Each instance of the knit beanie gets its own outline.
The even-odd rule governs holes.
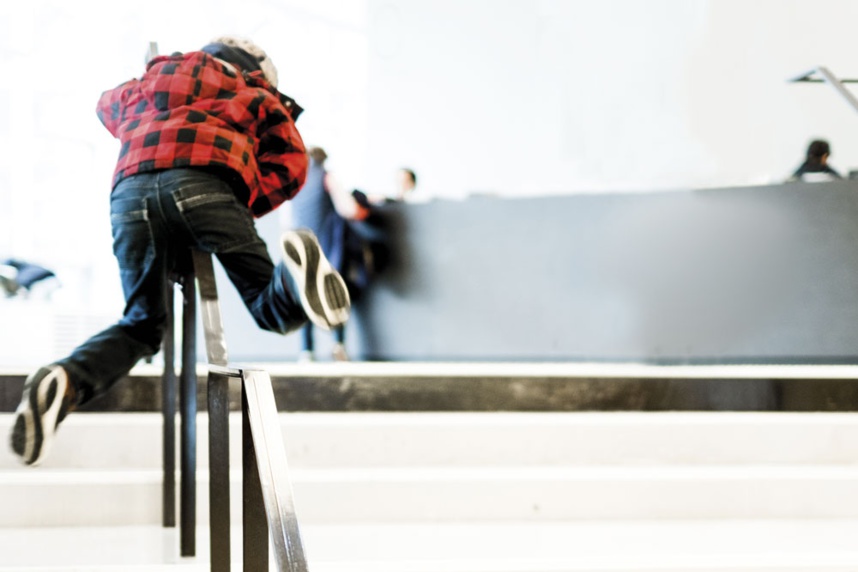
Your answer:
[[[267,82],[273,87],[277,88],[277,71],[272,61],[261,48],[249,40],[230,36],[223,36],[215,39],[210,43],[202,48],[202,51],[238,67],[242,70],[248,72],[261,71]]]

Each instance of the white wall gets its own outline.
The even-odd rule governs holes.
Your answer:
[[[81,314],[118,315],[122,305],[107,216],[107,197],[117,146],[97,121],[93,109],[100,92],[140,73],[147,43],[157,39],[163,52],[192,50],[221,32],[251,36],[266,48],[278,66],[282,87],[308,109],[298,124],[307,143],[326,146],[333,167],[346,183],[376,192],[391,192],[396,168],[405,164],[417,169],[422,194],[451,198],[482,191],[511,195],[736,185],[780,179],[795,168],[810,137],[824,136],[833,143],[833,165],[844,171],[858,166],[858,117],[825,85],[788,85],[785,79],[821,63],[842,76],[858,77],[858,64],[852,44],[858,4],[847,0],[245,0],[152,0],[144,6],[111,0],[0,2],[0,254],[31,258],[59,271],[63,283],[56,302]]]
[[[786,79],[821,64],[842,76],[858,77],[858,62],[854,48],[854,24],[858,19],[858,3],[847,0],[502,0],[369,0],[369,158],[367,187],[389,188],[397,165],[414,165],[426,195],[454,197],[477,191],[509,195],[743,185],[780,180],[796,168],[811,137],[827,137],[833,146],[832,165],[844,172],[858,165],[858,115],[826,85],[786,83]]]

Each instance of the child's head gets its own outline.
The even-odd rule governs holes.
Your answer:
[[[222,36],[215,39],[201,49],[202,51],[227,62],[246,72],[261,71],[267,82],[276,88],[278,82],[277,71],[272,61],[262,49],[251,41],[243,38],[228,36]]]

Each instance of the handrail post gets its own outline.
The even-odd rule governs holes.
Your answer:
[[[166,319],[166,329],[162,347],[164,366],[162,381],[163,444],[162,445],[163,454],[162,525],[166,528],[174,528],[176,524],[176,481],[175,477],[176,463],[176,429],[175,425],[176,409],[175,343],[174,288],[173,282],[168,279],[166,284],[165,297],[167,314]]]
[[[257,455],[254,443],[248,407],[247,393],[244,387],[244,375],[242,375],[242,388],[241,392],[242,402],[242,482],[242,521],[243,543],[243,562],[245,571],[263,572],[269,570],[269,531],[262,489],[258,467]]]
[[[201,310],[207,358],[209,365],[227,366],[228,358],[224,331],[218,298],[211,255],[194,249],[193,254],[193,260],[200,296]]]
[[[229,445],[229,379],[239,373],[225,369],[227,362],[227,351],[211,255],[194,249],[192,253],[199,293],[206,351],[209,367],[207,390],[209,429],[209,488],[210,522],[209,526],[210,542],[210,568],[212,572],[230,572],[231,560]]]
[[[229,439],[229,398],[228,393],[230,377],[229,372],[222,372],[209,369],[207,389],[209,428],[209,467],[210,479],[209,486],[210,522],[209,527],[211,572],[229,572],[231,564],[230,498]]]
[[[162,345],[164,368],[162,376],[163,452],[162,522],[164,527],[176,527],[176,429],[175,425],[177,384],[175,372],[175,286],[180,283],[182,288],[182,351],[178,390],[179,396],[179,410],[181,422],[179,519],[180,523],[180,556],[196,556],[196,425],[197,405],[196,384],[196,296],[194,288],[194,277],[192,269],[176,281],[168,279],[165,285],[166,329]]]
[[[196,418],[197,411],[196,342],[196,301],[194,275],[192,269],[184,277],[182,286],[183,298],[182,337],[182,365],[180,377],[181,441],[181,497],[180,502],[181,538],[181,556],[194,556],[196,552]]]

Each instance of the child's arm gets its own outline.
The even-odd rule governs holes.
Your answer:
[[[306,177],[308,162],[304,144],[292,118],[282,105],[270,106],[259,119],[257,161],[259,168],[260,194],[256,197],[251,197],[250,206],[254,216],[258,217],[276,208],[285,201],[292,198],[302,186]]]
[[[123,101],[127,100],[133,90],[137,84],[139,80],[133,79],[111,90],[104,92],[98,102],[96,111],[99,118],[111,134],[117,138],[118,129],[122,119],[121,114]]]

